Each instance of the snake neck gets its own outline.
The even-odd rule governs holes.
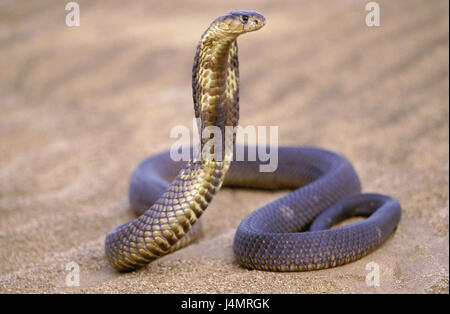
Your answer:
[[[198,45],[194,61],[192,80],[194,107],[196,118],[200,119],[201,143],[201,151],[214,155],[214,148],[219,146],[213,146],[211,139],[220,140],[216,145],[220,145],[221,151],[218,156],[224,160],[231,160],[233,144],[235,140],[234,134],[230,129],[226,130],[226,126],[237,126],[239,115],[239,81],[238,54],[236,36],[223,33],[212,25],[203,35]],[[208,130],[214,131],[214,135],[208,136]],[[221,131],[216,134],[215,131]]]

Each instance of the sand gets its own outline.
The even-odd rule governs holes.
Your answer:
[[[416,293],[449,293],[449,124],[448,1],[380,1],[381,26],[368,28],[365,23],[365,2],[355,1],[236,1],[136,1],[123,4],[119,1],[78,1],[81,9],[81,27],[65,27],[64,2],[44,0],[37,2],[11,0],[0,3],[0,290],[4,293]],[[126,197],[129,175],[137,163],[147,156],[168,149],[174,140],[169,137],[171,128],[177,125],[192,126],[191,66],[196,45],[202,33],[212,19],[233,9],[256,9],[267,17],[265,29],[240,38],[241,104],[241,125],[279,125],[279,145],[313,145],[342,153],[352,161],[362,180],[364,191],[389,194],[397,198],[403,206],[402,220],[395,234],[374,253],[354,263],[328,270],[298,273],[276,273],[246,270],[237,265],[232,252],[233,235],[240,221],[258,207],[287,193],[222,189],[203,217],[203,236],[193,245],[158,260],[136,272],[121,274],[114,271],[105,258],[103,246],[106,233],[117,225],[134,218]],[[66,264],[76,262],[80,270],[80,287],[66,286]],[[379,286],[368,286],[366,264],[376,262],[380,271]]]

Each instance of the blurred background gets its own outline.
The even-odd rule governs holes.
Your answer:
[[[402,0],[380,1],[380,27],[366,26],[366,1],[349,0],[303,1],[130,1],[77,1],[80,7],[80,27],[66,27],[65,1],[48,0],[32,1],[0,0],[0,292],[217,292],[228,293],[389,292],[448,293],[449,222],[449,88],[449,2],[445,0]],[[239,37],[241,88],[241,125],[278,125],[280,145],[314,145],[342,153],[352,161],[361,177],[364,191],[389,194],[399,199],[403,207],[403,216],[398,230],[380,249],[359,261],[342,267],[315,272],[282,274],[244,270],[233,260],[232,243],[235,228],[244,217],[260,206],[286,193],[223,189],[203,216],[204,236],[190,247],[165,257],[134,273],[118,274],[108,265],[103,251],[104,237],[110,229],[134,217],[126,197],[129,175],[137,163],[147,156],[171,148],[170,129],[176,125],[192,126],[193,110],[191,86],[191,69],[196,46],[200,36],[214,18],[235,9],[254,9],[266,16],[267,24],[262,30]],[[73,260],[81,267],[80,287],[67,287],[65,265]],[[370,261],[380,264],[380,287],[370,287],[365,284],[366,266]]]

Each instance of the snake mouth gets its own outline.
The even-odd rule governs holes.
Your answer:
[[[264,25],[265,27],[265,19],[261,20],[262,19],[252,19],[251,22],[250,22],[245,25],[244,26],[244,31],[247,32],[255,31],[261,29]]]

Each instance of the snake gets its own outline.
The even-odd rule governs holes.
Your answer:
[[[201,233],[198,222],[215,195],[222,186],[271,190],[290,189],[287,194],[262,206],[243,219],[236,230],[233,242],[235,261],[244,268],[269,271],[306,271],[330,268],[355,261],[374,251],[397,229],[401,216],[401,205],[395,198],[375,193],[361,193],[361,182],[353,166],[343,155],[320,148],[305,146],[278,146],[278,166],[274,172],[261,172],[259,167],[263,161],[258,158],[254,160],[235,161],[237,148],[236,135],[225,132],[228,127],[237,127],[239,118],[239,71],[237,37],[243,34],[259,30],[266,24],[266,18],[257,11],[231,11],[215,19],[204,32],[197,46],[193,65],[192,80],[194,111],[201,131],[214,127],[221,131],[218,136],[202,136],[200,158],[193,158],[188,161],[174,161],[169,151],[146,158],[132,172],[128,193],[131,206],[139,216],[115,228],[107,234],[105,242],[105,254],[110,264],[118,271],[131,271],[142,267],[158,258],[192,243]],[[344,220],[357,215],[364,218],[350,224],[338,224]],[[242,146],[246,154],[255,147]],[[213,139],[219,146],[207,145]]]

